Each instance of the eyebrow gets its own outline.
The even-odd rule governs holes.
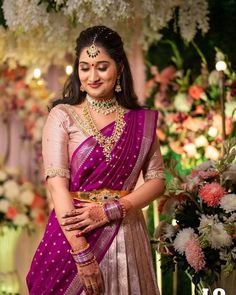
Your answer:
[[[96,63],[94,64],[108,63],[109,65],[109,61],[99,61]],[[89,65],[89,63],[84,61],[80,61],[82,62],[79,62],[79,64],[82,64]]]

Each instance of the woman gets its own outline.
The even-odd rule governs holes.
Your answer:
[[[55,207],[51,214],[42,240],[33,259],[27,279],[30,294],[38,295],[49,294],[105,294],[110,295],[127,294],[159,294],[153,269],[148,236],[141,209],[163,193],[164,181],[163,165],[156,133],[157,112],[140,108],[134,91],[130,69],[120,36],[109,28],[102,26],[94,26],[82,32],[77,40],[76,55],[73,72],[66,85],[62,100],[54,102],[43,131],[43,157],[47,184]],[[135,185],[142,170],[145,183],[134,191]]]

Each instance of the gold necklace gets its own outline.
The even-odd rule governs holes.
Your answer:
[[[115,126],[112,135],[109,137],[104,136],[97,128],[91,115],[88,104],[87,102],[85,106],[83,109],[83,115],[85,119],[85,123],[90,131],[92,135],[97,141],[102,148],[105,156],[106,160],[107,161],[111,160],[111,152],[115,144],[119,139],[124,129],[125,123],[124,116],[125,110],[120,106],[116,102],[116,115]]]
[[[117,105],[116,98],[114,97],[110,99],[102,100],[95,99],[91,97],[87,94],[86,98],[89,103],[90,107],[95,111],[98,113],[103,113],[101,114],[107,115],[116,111]]]

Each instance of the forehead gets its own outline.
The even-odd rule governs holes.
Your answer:
[[[96,57],[89,57],[87,51],[89,48],[90,47],[85,47],[81,52],[79,59],[79,62],[91,63],[97,63],[102,61],[106,61],[111,63],[115,63],[115,62],[107,53],[104,48],[97,46],[96,45],[97,49],[98,47],[99,53]]]

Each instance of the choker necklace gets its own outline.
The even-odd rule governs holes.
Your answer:
[[[123,108],[117,104],[115,125],[111,136],[109,137],[103,135],[101,131],[97,128],[93,119],[90,112],[88,102],[83,109],[83,115],[85,119],[85,124],[87,128],[95,139],[96,139],[99,145],[101,146],[107,162],[111,160],[111,153],[113,148],[115,144],[119,139],[123,131],[125,126],[125,122],[124,117],[125,112]]]
[[[98,100],[91,97],[87,94],[86,98],[91,108],[92,109],[98,113],[103,113],[101,114],[107,115],[116,111],[118,104],[115,97],[114,97],[110,99],[104,100]]]

